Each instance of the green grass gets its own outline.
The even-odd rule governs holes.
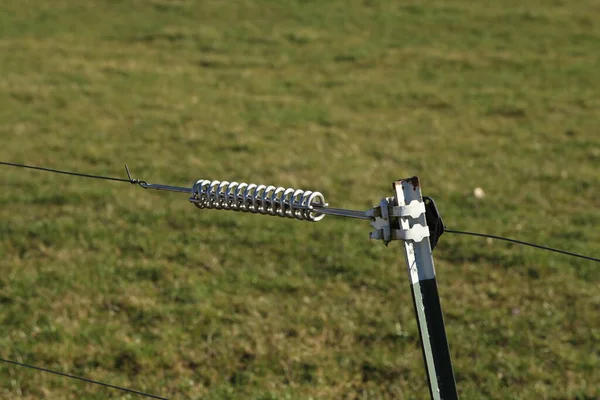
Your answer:
[[[102,0],[10,1],[0,3],[0,160],[123,177],[126,162],[136,177],[159,183],[187,186],[201,178],[269,183],[322,191],[331,206],[365,210],[391,194],[391,181],[419,174],[425,194],[435,198],[448,227],[505,235],[599,257],[600,229],[600,8],[595,0],[458,1],[282,1]],[[368,241],[368,223],[328,217],[318,224],[193,208],[184,195],[144,191],[138,187],[3,167],[0,172],[0,356],[179,399],[423,399],[429,396],[401,247]],[[446,234],[435,252],[438,280],[460,395],[464,399],[600,399],[600,270],[598,264],[503,243]],[[134,399],[132,395],[0,364],[0,397],[9,399]],[[476,186],[486,191],[484,200],[472,196]]]

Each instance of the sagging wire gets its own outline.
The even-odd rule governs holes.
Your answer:
[[[139,391],[106,383],[82,377],[64,373],[57,371],[11,360],[0,358],[0,362],[6,363],[40,371],[57,375],[65,377],[82,381],[93,384],[118,390],[125,392],[130,393],[149,398],[157,399],[162,400],[168,400],[170,399]]]

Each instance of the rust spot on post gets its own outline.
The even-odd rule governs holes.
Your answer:
[[[413,176],[412,178],[407,179],[413,186],[413,190],[415,190],[420,187],[419,179],[417,176]]]

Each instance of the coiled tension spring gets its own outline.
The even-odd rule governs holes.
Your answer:
[[[215,180],[213,181],[200,179],[193,185],[190,201],[200,209],[204,208],[237,211],[284,217],[315,222],[321,220],[325,215],[314,210],[314,206],[326,206],[324,196],[319,192],[306,191],[299,189],[276,187],[272,185],[262,185]]]
[[[333,208],[329,207],[321,193],[306,190],[278,187],[271,185],[262,185],[224,181],[200,179],[190,188],[149,183],[145,181],[132,180],[128,172],[131,182],[139,184],[143,188],[178,192],[190,194],[189,201],[201,209],[213,209],[255,213],[266,215],[276,216],[314,222],[320,221],[326,215],[332,215],[369,220],[373,220],[373,217],[362,211]]]

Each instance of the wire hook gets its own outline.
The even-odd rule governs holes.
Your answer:
[[[137,179],[132,178],[129,168],[127,164],[125,164],[125,167],[128,178],[130,183],[133,184],[137,184],[141,187],[145,189],[148,184],[147,182],[136,178]]]

